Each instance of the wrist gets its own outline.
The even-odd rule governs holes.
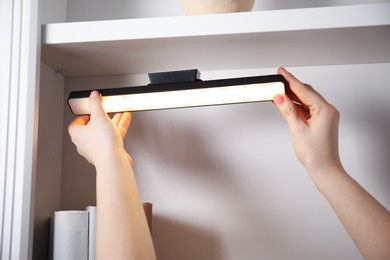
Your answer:
[[[115,147],[117,148],[112,148],[107,150],[103,153],[101,155],[98,159],[94,164],[95,167],[98,173],[99,172],[105,171],[108,169],[113,169],[123,165],[127,166],[128,165],[132,166],[132,161],[130,156],[123,147]]]
[[[317,184],[327,178],[332,178],[332,176],[342,175],[347,174],[342,165],[341,162],[336,162],[334,163],[323,164],[319,165],[313,164],[305,166],[306,169],[311,179]]]
[[[326,173],[327,172],[340,171],[344,171],[337,149],[333,152],[326,152],[322,151],[318,152],[306,153],[307,155],[298,157],[300,161],[303,165],[310,175],[314,175],[319,174],[322,172]]]

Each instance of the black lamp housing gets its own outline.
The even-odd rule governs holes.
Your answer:
[[[144,86],[104,89],[97,89],[103,95],[103,105],[107,113],[115,112],[136,111],[190,107],[242,103],[254,102],[272,100],[273,96],[281,93],[285,93],[286,82],[283,76],[278,74],[272,75],[249,77],[203,81],[198,79],[200,74],[198,70],[188,70],[184,71],[180,71],[149,74],[151,84]],[[92,90],[72,91],[68,98],[68,104],[73,114],[78,115],[86,115],[90,113],[88,102],[88,98]]]

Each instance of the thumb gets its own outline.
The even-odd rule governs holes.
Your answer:
[[[90,107],[91,120],[94,118],[107,117],[107,115],[103,107],[103,102],[101,94],[97,91],[92,91],[89,97],[89,109]]]
[[[273,100],[276,105],[287,122],[291,130],[296,128],[296,127],[302,123],[302,121],[297,110],[296,106],[294,104],[288,96],[284,94],[278,94],[273,97]]]

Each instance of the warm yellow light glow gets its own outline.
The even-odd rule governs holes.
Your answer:
[[[222,87],[183,90],[135,94],[112,96],[103,96],[103,105],[106,112],[139,111],[160,109],[214,105],[238,103],[255,102],[259,101],[272,100],[274,95],[284,93],[284,84],[281,82],[273,82],[269,83],[260,83]],[[75,115],[89,114],[88,98],[80,98],[78,99],[70,99],[69,103]]]

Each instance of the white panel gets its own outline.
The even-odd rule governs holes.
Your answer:
[[[41,73],[39,116],[37,162],[35,202],[34,233],[34,238],[33,259],[39,260],[44,259],[48,259],[49,223],[49,219],[55,210],[61,209],[60,205],[61,199],[62,153],[63,123],[64,78],[44,64],[41,64]]]
[[[9,178],[7,172],[7,155],[8,139],[9,125],[8,127],[10,99],[9,101],[10,83],[10,72],[11,50],[12,19],[12,12],[9,12],[10,8],[10,3],[5,1],[0,1],[0,34],[2,38],[0,42],[0,51],[2,54],[2,58],[3,62],[0,62],[0,83],[2,87],[0,87],[0,224],[0,235],[1,233],[0,242],[0,258],[4,255],[9,255],[9,229],[3,224],[6,219],[9,212],[7,209],[9,208],[8,204],[5,200],[8,196],[6,185]]]
[[[36,134],[37,134],[37,90],[37,71],[39,67],[37,63],[40,35],[38,20],[38,1],[1,1],[2,32],[2,38],[1,53],[10,56],[4,56],[1,69],[1,84],[2,88],[1,105],[1,126],[0,179],[1,193],[0,198],[1,202],[0,206],[1,226],[0,254],[0,259],[31,259],[32,231],[34,191]]]

